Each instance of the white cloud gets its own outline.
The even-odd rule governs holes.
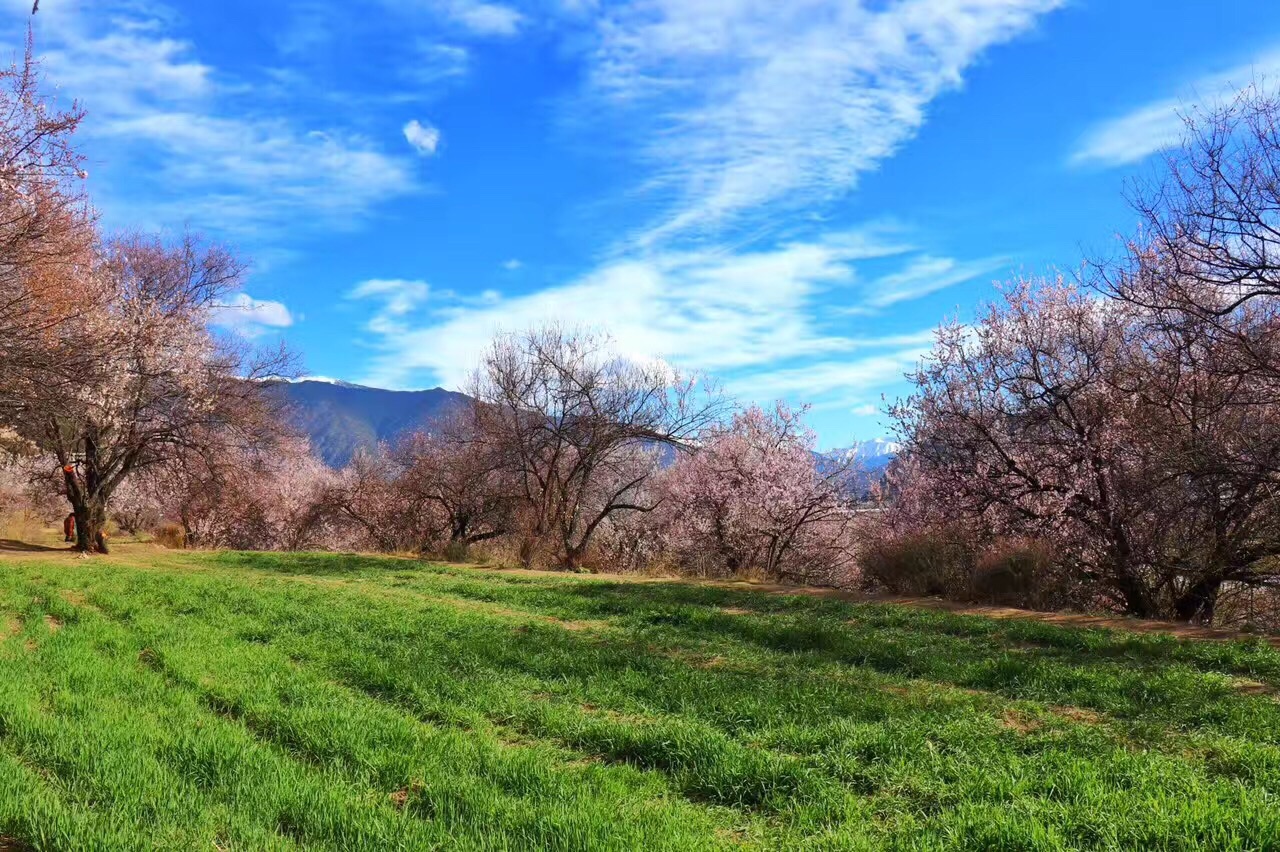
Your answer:
[[[510,258],[503,262],[501,265],[504,270],[511,272],[519,270],[523,265],[522,261],[516,258]]]
[[[89,113],[84,126],[92,158],[106,164],[94,171],[101,182],[94,190],[110,217],[147,229],[186,223],[198,228],[222,230],[255,240],[313,226],[351,226],[385,200],[417,189],[408,160],[388,154],[370,139],[342,127],[315,127],[276,107],[249,81],[231,79],[200,59],[193,44],[171,34],[173,22],[161,6],[119,1],[91,6],[83,0],[67,0],[41,10],[38,23],[45,69],[61,90],[79,99]]]
[[[213,325],[229,329],[250,337],[259,335],[271,329],[289,328],[295,320],[286,305],[281,302],[255,299],[246,293],[240,292],[211,309],[209,322]]]
[[[444,4],[444,11],[451,19],[475,35],[505,37],[517,35],[524,17],[515,9],[505,5],[474,0],[451,0]]]
[[[401,69],[408,77],[423,85],[431,85],[440,81],[463,77],[468,73],[471,61],[470,51],[466,48],[458,45],[424,42],[418,44],[416,60],[407,68]]]
[[[468,35],[487,38],[507,38],[517,35],[525,22],[525,16],[514,7],[505,4],[480,0],[383,0],[384,4],[393,12],[419,15],[423,13],[435,23],[444,22]]]
[[[904,375],[913,369],[930,349],[932,344],[922,342],[883,353],[845,360],[825,360],[800,367],[767,371],[738,382],[731,382],[730,387],[740,393],[751,393],[756,399],[791,395],[817,403],[814,407],[825,405],[845,405],[865,397],[868,390],[897,384],[903,381]],[[919,337],[923,341],[926,333],[922,332]]]
[[[437,151],[441,134],[437,128],[429,124],[424,124],[415,119],[406,123],[403,127],[403,133],[406,140],[421,156],[433,156]]]
[[[1083,134],[1070,158],[1071,164],[1115,167],[1136,163],[1153,154],[1177,144],[1186,130],[1183,115],[1195,110],[1198,104],[1211,105],[1229,98],[1253,81],[1280,76],[1280,49],[1272,49],[1246,63],[1225,71],[1202,76],[1173,96],[1164,97],[1137,107],[1126,113],[1098,123]]]
[[[710,232],[773,203],[810,204],[841,195],[855,187],[858,177],[890,156],[923,126],[927,106],[937,96],[962,84],[964,71],[990,47],[1017,37],[1063,0],[905,0],[901,2],[798,0],[765,3],[758,0],[633,0],[612,7],[598,19],[595,44],[587,56],[589,88],[585,109],[594,119],[603,103],[619,115],[641,158],[654,169],[645,187],[670,201],[668,212],[640,237],[639,244],[652,245],[667,237]]]
[[[458,384],[496,331],[519,329],[551,320],[598,327],[608,318],[608,329],[624,353],[639,358],[662,356],[674,362],[714,370],[763,364],[779,358],[809,356],[848,348],[848,341],[821,332],[806,310],[818,293],[853,281],[852,261],[891,251],[861,235],[846,235],[826,242],[788,244],[770,251],[732,255],[713,252],[672,253],[612,262],[575,281],[528,294],[507,298],[491,296],[468,304],[456,302],[438,308],[423,327],[385,339],[386,354],[372,366],[371,383],[403,387],[415,372],[427,370],[447,384]]]

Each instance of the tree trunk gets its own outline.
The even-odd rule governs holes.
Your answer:
[[[585,570],[582,564],[586,554],[586,549],[585,544],[577,547],[567,547],[562,566],[564,570],[574,573],[584,573]]]
[[[532,569],[538,546],[538,538],[533,535],[526,535],[521,538],[518,556],[521,567],[525,569]]]
[[[76,550],[83,552],[97,552],[105,554],[109,553],[104,531],[106,520],[105,506],[95,499],[78,505],[72,505],[76,519]]]
[[[76,524],[76,550],[85,553],[91,552],[108,553],[105,535],[107,495],[102,491],[98,465],[97,445],[90,436],[84,439],[85,457],[83,464],[83,483],[76,478],[74,465],[67,464],[63,469],[68,499],[72,506]]]
[[[1208,625],[1212,623],[1218,594],[1222,584],[1221,578],[1217,576],[1210,576],[1201,579],[1191,586],[1175,601],[1174,608],[1177,620],[1190,622],[1194,621]]]

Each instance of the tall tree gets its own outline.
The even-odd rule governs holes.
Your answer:
[[[261,379],[287,371],[289,359],[284,351],[254,352],[242,341],[210,331],[210,314],[240,282],[242,266],[229,252],[187,236],[175,244],[133,235],[102,245],[88,274],[97,279],[99,298],[62,325],[47,343],[53,360],[73,364],[74,383],[26,384],[13,423],[19,433],[58,461],[77,524],[77,549],[106,551],[103,529],[111,494],[131,475],[176,464],[181,453],[214,454],[234,448],[261,447],[281,435],[273,397]]]
[[[1173,307],[1223,317],[1254,298],[1280,297],[1280,95],[1259,82],[1246,88],[1228,102],[1198,107],[1184,115],[1185,131],[1181,144],[1166,152],[1164,173],[1156,179],[1136,182],[1128,197],[1144,223],[1144,237],[1130,248],[1140,255],[1153,250],[1168,268],[1163,289],[1133,288],[1133,278],[1123,275],[1112,282],[1122,295],[1153,307]]]

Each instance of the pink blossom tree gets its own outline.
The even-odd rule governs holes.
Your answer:
[[[25,409],[27,392],[32,386],[63,387],[77,380],[76,366],[53,341],[67,332],[66,323],[100,299],[99,281],[83,272],[91,266],[96,234],[93,212],[84,196],[82,161],[71,140],[84,114],[74,103],[68,110],[57,110],[41,92],[39,69],[29,39],[22,60],[0,71],[0,421]]]
[[[225,446],[220,453],[182,453],[164,471],[152,468],[129,480],[125,488],[126,508],[180,523],[186,543],[192,547],[256,550],[341,550],[355,541],[348,521],[328,499],[340,476],[316,457],[305,439],[293,437],[279,440],[269,448]]]
[[[1276,530],[1276,453],[1280,448],[1280,410],[1266,398],[1264,381],[1252,382],[1228,367],[1235,356],[1200,316],[1182,311],[1177,322],[1152,322],[1151,308],[1103,299],[1063,282],[1018,281],[968,327],[953,322],[940,328],[932,355],[913,376],[915,394],[895,409],[904,446],[890,523],[920,527],[959,522],[985,537],[1032,538],[1051,542],[1081,589],[1103,604],[1140,616],[1211,620],[1217,594],[1224,584],[1259,582],[1280,546]],[[1266,330],[1273,323],[1260,300],[1239,321]]]
[[[43,339],[54,363],[74,364],[73,382],[24,381],[16,392],[21,404],[8,419],[11,427],[56,462],[62,473],[66,496],[76,516],[78,550],[107,550],[103,530],[112,493],[128,478],[144,471],[161,471],[194,454],[212,456],[241,449],[267,447],[283,434],[275,400],[261,379],[289,371],[290,359],[283,351],[255,351],[241,341],[209,329],[210,312],[239,285],[243,267],[231,254],[216,246],[204,246],[190,236],[173,245],[148,237],[123,237],[104,244],[82,274],[94,277],[102,296]]]
[[[779,404],[771,413],[754,406],[733,417],[730,424],[709,430],[696,451],[677,460],[665,478],[663,514],[668,519],[671,544],[684,564],[701,564],[708,572],[729,574],[755,569],[772,578],[829,579],[852,565],[852,477],[848,464],[821,458],[815,453],[815,435],[802,424],[802,414]]]
[[[452,530],[462,529],[465,536],[478,529],[484,521],[466,515],[470,508],[489,499],[484,493],[459,494],[455,505],[448,471],[457,460],[437,455],[439,447],[420,433],[412,433],[395,446],[381,445],[372,451],[359,451],[341,472],[337,482],[326,498],[353,526],[363,547],[388,552],[438,553],[446,549]],[[447,469],[443,472],[433,466],[436,461]]]

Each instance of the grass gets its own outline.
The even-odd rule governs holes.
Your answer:
[[[1280,652],[1261,641],[1206,642],[668,582],[631,582],[494,572],[387,558],[317,554],[167,553],[139,547],[111,557],[75,560],[64,554],[9,553],[0,560],[0,849],[179,849],[695,849],[729,847],[868,849],[1263,849],[1280,847]]]

